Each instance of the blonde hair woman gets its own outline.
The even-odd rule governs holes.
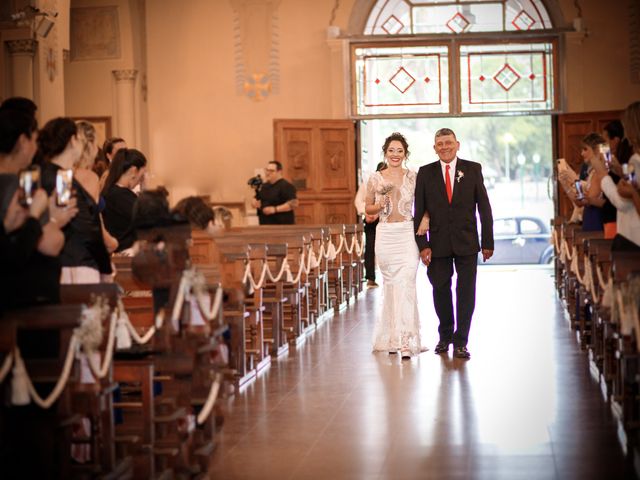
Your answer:
[[[93,170],[94,164],[98,151],[96,132],[95,127],[87,121],[81,120],[76,123],[79,138],[83,144],[83,149],[79,160],[74,170],[74,176],[96,203],[100,212],[104,209],[104,201],[100,195],[100,183],[98,175]],[[104,243],[109,253],[115,252],[119,242],[105,229],[102,214],[100,214],[100,219],[103,238]],[[110,272],[100,272],[107,274]]]

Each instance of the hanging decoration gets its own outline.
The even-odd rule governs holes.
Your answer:
[[[229,0],[234,11],[234,56],[237,93],[258,102],[264,100],[270,95],[279,92],[279,47],[278,10],[281,0]]]

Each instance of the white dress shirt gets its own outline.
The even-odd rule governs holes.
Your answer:
[[[448,164],[440,160],[441,167],[442,171],[443,179],[446,187],[446,166],[450,165],[449,174],[451,184],[452,194],[454,190],[455,181],[454,183],[457,160],[457,156],[453,161]]]

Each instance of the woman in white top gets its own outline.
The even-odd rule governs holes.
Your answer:
[[[633,185],[625,179],[621,179],[617,186],[607,174],[603,156],[601,154],[594,164],[594,168],[604,174],[601,183],[602,190],[609,200],[617,208],[617,233],[612,246],[612,250],[640,250],[640,215],[634,203],[634,197],[638,198],[638,184]],[[628,163],[628,170],[635,172],[636,180],[640,174],[640,102],[635,102],[628,106],[623,115],[623,122],[626,134],[634,149],[634,153]]]
[[[383,306],[381,314],[377,318],[374,330],[373,351],[385,351],[391,354],[400,351],[403,359],[408,359],[421,352],[420,327],[416,299],[416,278],[419,256],[414,237],[412,208],[414,196],[416,173],[402,166],[409,153],[407,140],[399,133],[394,133],[385,140],[383,151],[388,167],[384,170],[373,174],[368,181],[365,211],[367,215],[379,215],[375,245],[376,259],[383,277]]]

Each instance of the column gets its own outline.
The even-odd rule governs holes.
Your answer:
[[[6,41],[10,56],[10,65],[12,86],[11,91],[11,96],[19,96],[34,99],[34,59],[37,46],[37,41],[30,39],[21,39],[17,40]]]
[[[138,71],[133,69],[127,70],[113,70],[112,72],[116,81],[115,86],[116,104],[114,136],[122,137],[126,142],[128,146],[133,147],[137,146],[136,130],[135,126],[136,124],[135,113],[136,109],[135,102],[135,83]]]

